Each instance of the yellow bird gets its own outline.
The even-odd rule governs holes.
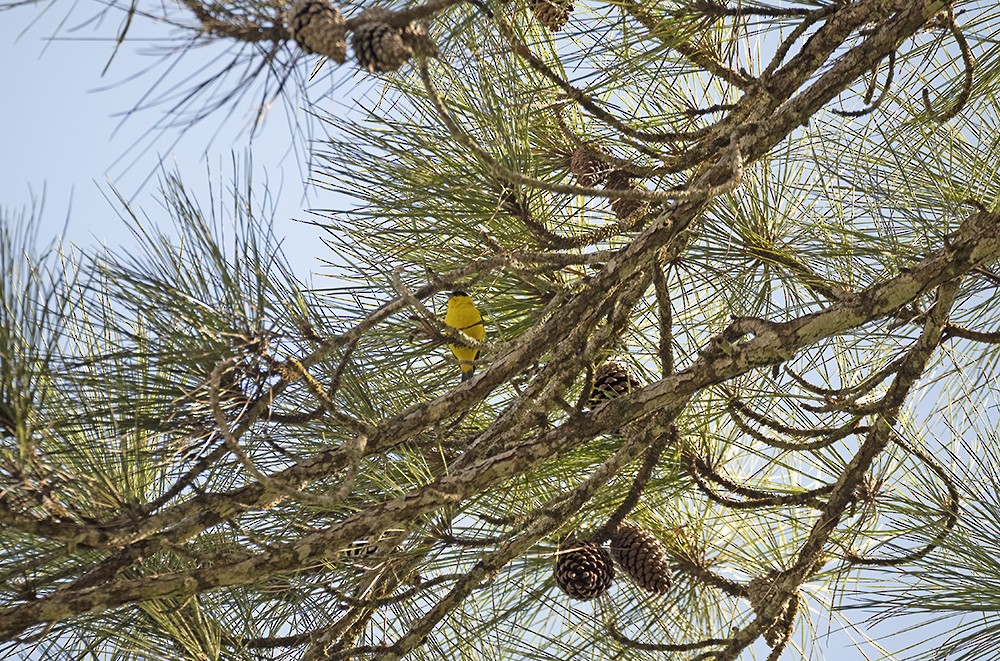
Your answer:
[[[461,331],[478,341],[483,341],[485,337],[485,331],[482,317],[469,295],[462,291],[449,292],[445,324]],[[474,371],[474,361],[478,358],[479,350],[456,344],[450,344],[451,350],[460,363],[463,382],[472,378]]]

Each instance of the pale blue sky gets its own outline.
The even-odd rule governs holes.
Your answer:
[[[174,144],[177,131],[149,132],[148,127],[163,118],[163,106],[142,110],[122,122],[120,115],[132,108],[162,69],[133,81],[127,78],[158,60],[147,54],[153,46],[148,42],[124,43],[105,75],[101,75],[113,51],[118,22],[110,16],[95,28],[74,29],[94,11],[91,3],[81,3],[61,27],[70,3],[49,6],[34,25],[29,25],[45,4],[0,13],[0,91],[0,117],[0,204],[12,210],[31,206],[32,201],[46,200],[40,239],[61,233],[65,223],[67,239],[82,246],[119,245],[131,238],[106,195],[111,196],[111,184],[154,220],[167,218],[156,197],[159,159],[168,171],[180,171],[186,186],[204,193],[209,170],[215,182],[230,180],[233,156],[244,159],[252,146],[254,182],[265,182],[277,203],[276,234],[286,238],[285,248],[299,273],[304,275],[317,266],[317,228],[292,220],[305,218],[303,206],[339,206],[326,194],[303,200],[305,170],[301,156],[288,148],[292,143],[286,108],[276,103],[263,127],[251,138],[246,128],[252,115],[249,101],[228,118],[219,112],[193,127]],[[187,57],[186,67],[191,70],[212,54],[203,50]],[[148,21],[136,20],[135,35],[151,34]],[[175,74],[182,79],[188,75],[181,66]]]

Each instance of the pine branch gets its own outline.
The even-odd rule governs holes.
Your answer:
[[[953,279],[940,287],[935,305],[928,315],[921,335],[906,357],[900,369],[881,403],[881,411],[866,439],[844,470],[830,494],[826,506],[812,527],[809,537],[797,552],[794,566],[777,580],[767,602],[757,607],[758,619],[734,633],[733,641],[720,655],[721,659],[735,659],[740,652],[756,638],[765,623],[779,617],[786,603],[806,580],[819,569],[826,544],[844,513],[854,498],[855,491],[877,455],[892,441],[894,425],[906,397],[922,374],[939,342],[958,290],[959,282]]]
[[[938,301],[928,316],[921,339],[905,360],[883,401],[882,413],[861,449],[837,483],[809,541],[800,549],[797,570],[781,581],[781,604],[811,572],[839,518],[852,500],[858,481],[873,459],[890,440],[891,423],[941,337],[957,288],[957,278],[978,266],[1000,259],[1000,215],[979,213],[964,222],[950,246],[934,252],[908,272],[860,292],[850,300],[782,324],[771,324],[769,330],[737,346],[732,354],[703,354],[690,368],[605,405],[595,413],[574,416],[561,425],[529,440],[481,459],[414,492],[364,510],[327,529],[316,532],[273,551],[237,563],[173,573],[58,594],[0,611],[0,635],[12,636],[35,624],[148,599],[190,596],[206,590],[246,584],[274,572],[291,571],[313,561],[334,559],[340,548],[385,528],[400,527],[445,505],[458,502],[537,465],[587,439],[617,427],[621,420],[636,419],[646,411],[658,410],[673,420],[695,392],[758,367],[785,361],[796,352],[822,339],[889,315],[930,289],[943,286]],[[525,351],[523,345],[514,347],[475,383],[380,425],[370,436],[368,448],[379,450],[394,446],[413,429],[440,415],[449,404],[461,405],[469,391],[483,387],[498,365],[513,363]],[[238,500],[224,494],[211,494],[201,502],[194,520],[227,518],[249,505],[266,506],[263,496],[278,497],[257,483],[240,490],[249,500]],[[326,461],[308,463],[309,468],[347,468],[346,450],[323,453]],[[299,465],[271,477],[285,484],[302,484],[309,472]],[[727,653],[736,653],[752,640],[757,628],[749,626],[741,630]],[[91,543],[94,530],[77,536],[80,543]],[[551,321],[550,325],[569,325],[565,317]],[[169,518],[184,522],[174,511]]]

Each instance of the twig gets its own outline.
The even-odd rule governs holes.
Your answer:
[[[943,333],[943,339],[947,339],[956,337],[989,344],[1000,344],[1000,331],[988,332],[975,331],[950,323],[945,326]]]
[[[809,392],[827,398],[845,398],[854,400],[868,393],[889,377],[896,373],[905,358],[901,357],[893,360],[854,386],[849,386],[839,389],[828,389],[813,385],[803,377],[798,374],[787,365],[782,369],[797,383]]]
[[[360,599],[349,596],[333,588],[329,588],[330,592],[346,605],[365,608],[376,608],[388,605],[400,603],[430,588],[446,583],[455,581],[463,578],[465,574],[450,573],[438,575],[432,578],[424,580],[419,584],[398,592],[389,596]]]
[[[430,0],[424,4],[391,12],[387,15],[378,17],[377,21],[392,27],[405,28],[412,22],[421,20],[432,16],[438,12],[464,2],[480,6],[478,2],[471,2],[471,0]],[[363,17],[358,16],[347,20],[346,24],[347,30],[354,30],[371,21],[370,17]]]
[[[870,429],[868,427],[860,426],[842,428],[837,432],[810,442],[806,441],[786,441],[768,436],[755,429],[745,422],[736,414],[730,411],[732,419],[737,428],[759,441],[771,447],[788,451],[811,451],[827,447],[848,436],[865,433]]]
[[[734,509],[751,509],[769,507],[804,506],[822,510],[823,504],[818,498],[829,494],[833,488],[831,484],[811,490],[790,494],[778,494],[750,488],[739,484],[716,473],[707,462],[690,451],[686,451],[684,463],[688,473],[694,480],[699,489],[708,496],[710,500]],[[705,477],[739,495],[743,496],[749,500],[739,500],[727,497],[718,493],[706,482]]]
[[[696,45],[690,41],[661,39],[665,46],[677,52],[712,75],[717,77],[740,89],[747,89],[754,82],[751,77],[725,66],[707,50]],[[657,37],[665,20],[654,17],[648,10],[649,6],[630,0],[621,4],[625,12],[649,31],[651,37]]]
[[[402,271],[406,268],[404,264],[393,269],[391,277],[391,281],[394,289],[421,318],[427,325],[433,328],[438,327],[445,330],[445,324],[435,315],[430,312],[405,284],[402,280]]]
[[[922,90],[922,97],[926,112],[938,123],[948,122],[956,116],[968,102],[971,97],[973,88],[973,78],[975,63],[969,44],[956,21],[953,9],[949,6],[944,22],[945,26],[956,40],[962,56],[964,68],[963,86],[959,96],[948,110],[942,113],[937,113],[932,108],[929,93],[927,89]]]
[[[702,108],[689,108],[684,110],[683,114],[692,118],[700,116],[733,110],[737,106],[734,104],[715,104]]]
[[[770,418],[755,411],[726,389],[726,394],[731,396],[727,406],[731,412],[738,412],[750,419],[766,426],[774,431],[798,438],[804,438],[827,437],[833,435],[843,438],[852,433],[858,433],[849,430],[856,429],[862,418],[857,417],[838,427],[821,427],[809,429],[801,429],[784,425]]]
[[[816,10],[808,14],[804,18],[782,42],[778,47],[770,62],[760,75],[758,80],[766,80],[773,76],[791,48],[805,33],[812,25],[836,11],[836,5],[832,4]]]
[[[207,34],[249,43],[267,41],[279,43],[288,41],[292,38],[279,15],[264,17],[271,21],[271,25],[265,26],[258,22],[247,18],[238,16],[214,3],[210,4],[197,0],[182,0],[183,4],[190,10],[201,23],[203,31]],[[210,5],[216,14],[209,10]]]
[[[957,522],[959,513],[959,493],[946,469],[931,455],[918,448],[904,438],[897,432],[893,431],[892,436],[893,442],[926,464],[943,481],[949,494],[944,503],[944,521],[939,531],[930,542],[917,550],[894,557],[872,557],[862,556],[849,551],[845,551],[845,559],[852,564],[867,566],[880,566],[884,567],[912,563],[924,557],[940,545],[953,529]]]
[[[575,412],[583,412],[586,408],[592,393],[594,384],[594,367],[592,363],[588,363],[585,374],[583,387],[575,407]]]
[[[650,132],[639,130],[629,126],[603,109],[590,97],[581,90],[573,86],[556,73],[537,56],[532,52],[528,45],[519,39],[512,28],[500,14],[494,22],[501,34],[511,45],[514,52],[523,59],[534,69],[555,84],[572,100],[588,111],[597,119],[625,135],[639,140],[653,142],[673,142],[699,139],[706,134],[706,130],[683,132]]]
[[[730,596],[738,598],[747,598],[747,591],[742,584],[715,573],[701,562],[691,557],[672,552],[671,555],[675,562],[677,569],[705,584],[716,588]]]
[[[427,95],[452,138],[462,146],[469,150],[490,167],[491,174],[509,184],[525,185],[555,193],[643,201],[660,201],[699,199],[727,192],[738,185],[738,176],[742,176],[742,159],[737,145],[733,151],[734,173],[735,185],[731,182],[704,189],[662,191],[650,191],[644,188],[622,189],[599,188],[550,182],[534,178],[506,168],[464,132],[454,119],[430,78],[426,58],[421,58],[417,67]]]
[[[813,10],[788,8],[790,9],[781,9],[773,7],[757,7],[743,5],[741,1],[737,7],[728,8],[722,0],[696,0],[685,7],[685,12],[695,12],[714,17],[735,17],[739,18],[750,16],[768,17],[772,18],[809,16],[816,12]]]
[[[832,112],[841,116],[852,118],[860,117],[869,114],[881,106],[888,93],[893,81],[895,68],[896,51],[890,51],[887,62],[888,68],[886,79],[881,89],[879,96],[874,102],[870,102],[871,93],[874,89],[874,85],[877,79],[877,73],[874,69],[873,74],[872,86],[866,96],[865,100],[868,105],[864,108],[854,111],[846,111],[833,108]]]
[[[664,377],[674,374],[673,338],[672,321],[672,310],[669,291],[664,272],[664,268],[659,259],[655,259],[651,262],[652,276],[657,303],[659,326],[659,340],[658,345],[661,368],[661,372]]]

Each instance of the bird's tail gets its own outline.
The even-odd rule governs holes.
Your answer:
[[[474,368],[471,368],[467,371],[462,372],[461,382],[465,382],[473,378],[474,372]]]

